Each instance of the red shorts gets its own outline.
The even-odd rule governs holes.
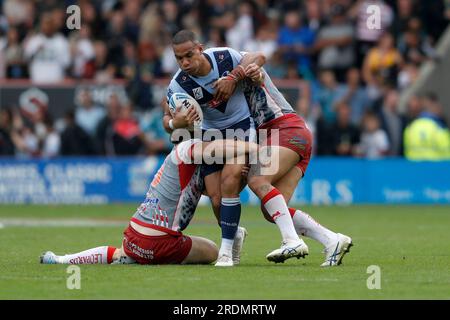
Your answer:
[[[268,123],[264,124],[258,128],[258,132],[262,129],[267,130],[267,140],[259,141],[260,144],[275,145],[288,148],[296,152],[300,157],[300,159],[296,166],[300,168],[304,175],[308,166],[312,152],[312,148],[313,136],[311,132],[308,128],[304,120],[296,114],[287,114],[283,116],[270,121]],[[274,138],[276,137],[272,130],[278,130],[278,139]]]
[[[176,235],[170,234],[159,236],[152,236],[144,235],[138,232],[130,226],[124,231],[123,247],[125,254],[140,264],[180,264],[188,255],[192,246],[192,239],[189,237],[182,234]]]

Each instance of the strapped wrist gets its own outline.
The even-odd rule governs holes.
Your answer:
[[[173,124],[174,120],[172,119],[170,119],[168,124],[170,128],[170,129],[175,130],[175,128]]]
[[[245,70],[243,66],[239,64],[237,67],[232,70],[228,76],[234,77],[232,78],[237,82],[245,78],[246,77]]]

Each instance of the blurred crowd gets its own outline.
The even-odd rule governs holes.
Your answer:
[[[300,98],[294,108],[306,118],[315,135],[315,153],[319,155],[354,156],[373,158],[408,155],[409,141],[415,142],[413,130],[405,130],[416,120],[425,118],[434,122],[439,130],[449,131],[443,115],[443,107],[434,93],[410,97],[406,110],[399,110],[399,96],[418,78],[420,66],[427,61],[441,58],[436,54],[435,45],[447,26],[450,18],[450,0],[421,1],[417,0],[257,0],[81,0],[77,1],[39,0],[0,0],[0,79],[29,79],[35,84],[58,83],[68,78],[106,83],[114,79],[123,79],[126,84],[127,100],[112,94],[104,105],[95,104],[88,90],[81,90],[74,108],[61,119],[53,119],[44,106],[32,115],[4,106],[0,108],[0,153],[6,155],[54,157],[60,155],[125,155],[166,153],[170,148],[170,142],[161,125],[162,112],[159,100],[154,98],[154,79],[169,79],[178,68],[171,49],[171,36],[181,29],[188,28],[198,33],[206,47],[228,46],[241,51],[262,51],[267,57],[266,71],[274,78],[298,81],[301,86]],[[81,30],[69,30],[66,24],[66,8],[74,4],[81,8]],[[374,28],[367,27],[371,5],[376,5],[380,13],[380,21],[373,20]]]

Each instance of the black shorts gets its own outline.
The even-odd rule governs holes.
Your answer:
[[[216,137],[220,137],[223,139],[229,139],[245,141],[250,141],[255,135],[255,131],[253,123],[249,117],[227,128],[221,130],[215,129],[202,130],[202,135],[203,141],[214,141]],[[224,165],[222,164],[202,164],[202,170],[203,176],[206,176],[216,172],[222,170]],[[235,131],[240,128],[242,130]]]

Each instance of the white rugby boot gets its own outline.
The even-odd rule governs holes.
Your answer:
[[[273,251],[266,256],[267,259],[276,263],[282,263],[286,260],[293,257],[297,257],[299,259],[300,257],[304,258],[309,252],[308,248],[305,242],[301,239],[298,241],[293,241],[287,242],[283,241],[281,247]]]
[[[353,246],[352,239],[345,235],[338,233],[337,239],[324,250],[325,256],[325,261],[320,265],[323,267],[337,266],[340,265],[345,254],[350,251],[351,246]]]
[[[232,250],[232,259],[233,265],[238,265],[240,262],[240,256],[242,249],[244,241],[248,234],[246,228],[242,227],[238,227],[234,240]]]
[[[219,254],[219,256],[215,264],[216,267],[232,267],[233,265],[233,261],[232,257],[226,254]]]
[[[48,251],[44,253],[40,256],[40,263],[43,264],[57,264],[59,263],[58,258],[58,256],[53,253],[54,252]]]

